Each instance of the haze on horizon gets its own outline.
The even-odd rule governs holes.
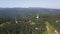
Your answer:
[[[16,7],[25,7],[23,8],[32,7],[38,7],[45,8],[49,8],[60,9],[60,0],[0,0],[0,7],[6,8],[7,7],[11,8]]]

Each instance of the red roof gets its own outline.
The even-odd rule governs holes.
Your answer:
[[[60,34],[60,32],[57,33]]]

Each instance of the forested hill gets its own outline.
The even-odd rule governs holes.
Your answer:
[[[29,15],[36,15],[38,12],[41,16],[41,14],[45,14],[54,15],[58,14],[56,15],[60,15],[60,9],[54,9],[42,8],[0,8],[0,17],[4,17],[8,16],[8,17],[12,16],[16,16]]]

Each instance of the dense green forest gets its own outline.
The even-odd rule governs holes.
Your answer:
[[[19,8],[18,9],[13,9],[11,8],[7,10],[7,8],[4,9],[0,9],[0,34],[56,34],[55,30],[57,30],[58,32],[60,32],[60,14],[57,12],[57,13],[54,13],[53,12],[52,13],[50,11],[48,12],[48,10],[52,10],[52,9],[41,9],[41,8],[40,9],[38,8],[38,9],[34,9],[34,8],[32,9],[32,8],[27,9],[27,8],[24,8],[24,9],[19,9]],[[55,9],[53,9],[56,12]],[[46,12],[43,11],[46,11]],[[4,12],[4,11],[6,11]],[[39,9],[39,10],[38,9]],[[56,10],[57,10],[57,9]],[[18,11],[17,10],[18,10]],[[59,11],[59,10],[58,11]],[[11,11],[11,12],[10,12]],[[14,11],[15,11],[15,12]],[[20,11],[20,12],[19,12]],[[46,13],[47,12],[47,13]],[[38,15],[37,15],[38,14]],[[38,16],[38,17],[37,17]]]

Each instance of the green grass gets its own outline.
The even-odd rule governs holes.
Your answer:
[[[1,24],[0,23],[0,27],[3,27],[5,23]]]
[[[49,24],[50,23],[46,21],[46,23],[45,21],[47,31],[43,32],[43,34],[56,34],[55,31],[55,29],[53,25]]]

